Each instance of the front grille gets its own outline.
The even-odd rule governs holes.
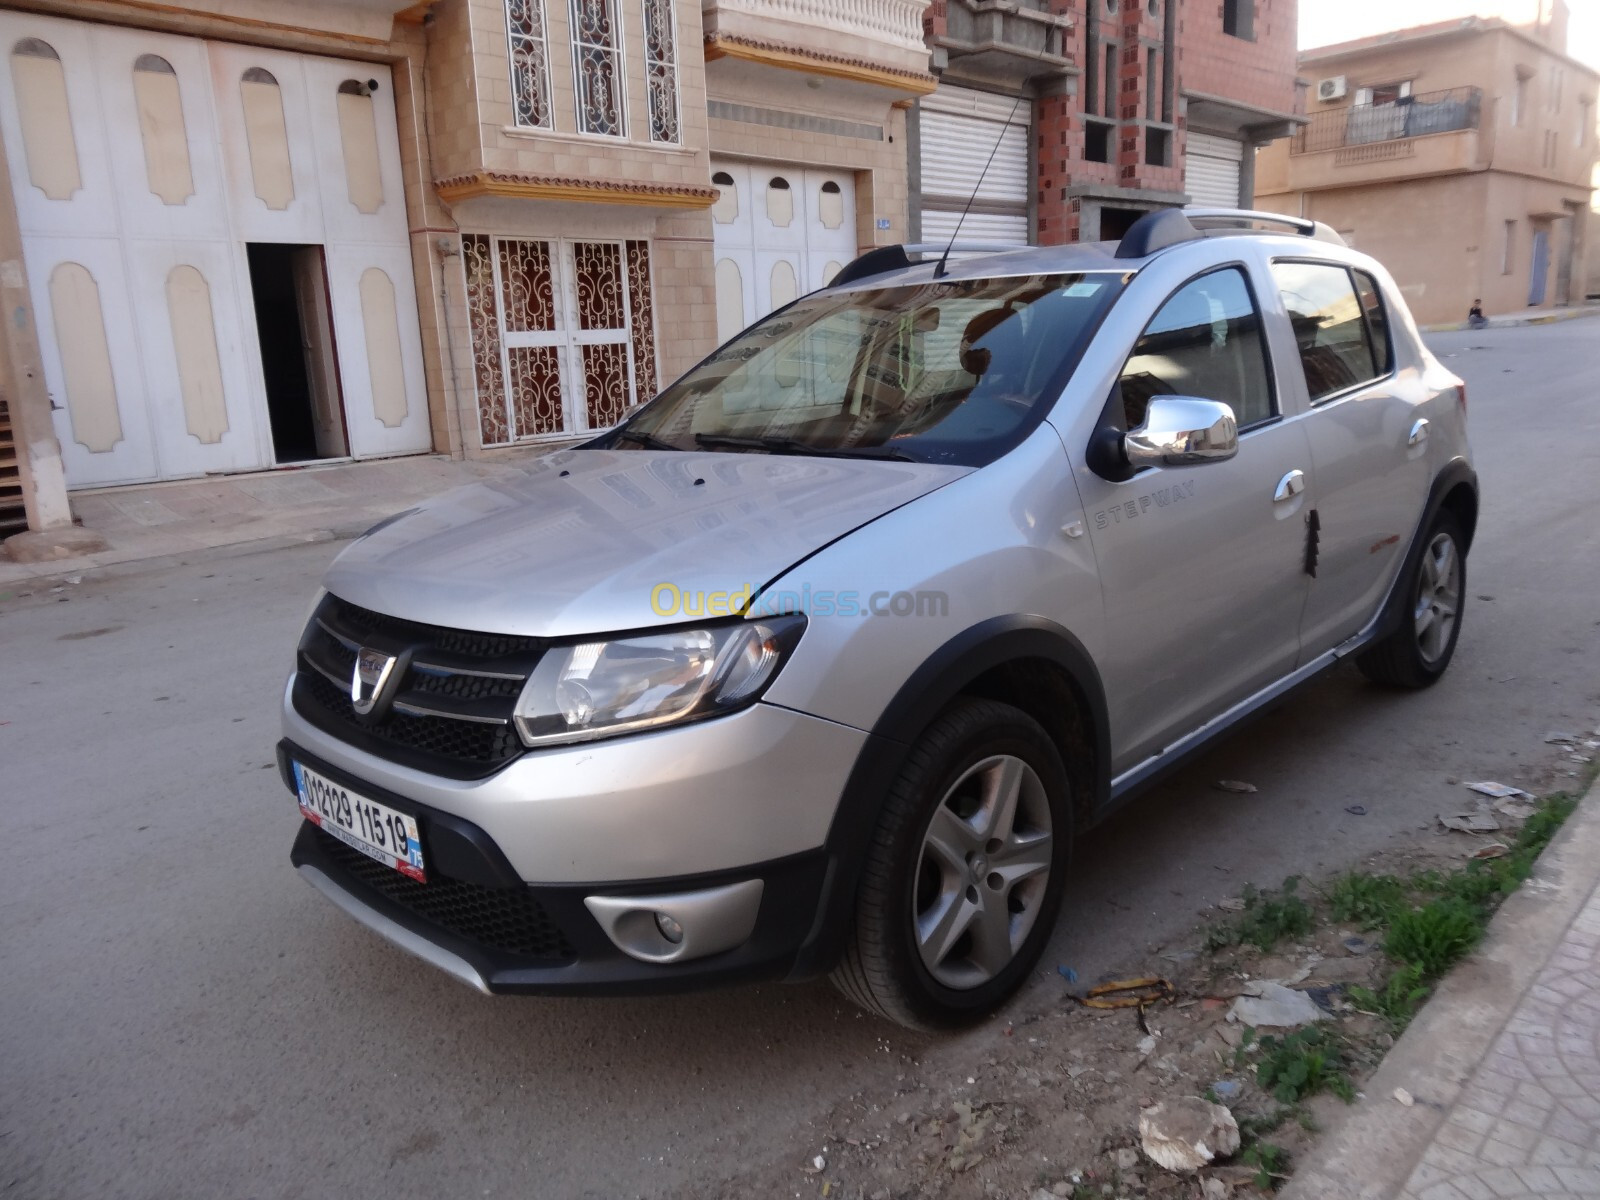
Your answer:
[[[452,934],[483,947],[524,958],[560,961],[575,958],[575,952],[561,931],[525,887],[494,888],[466,883],[429,871],[429,880],[422,884],[373,859],[317,828],[313,835],[323,853],[352,880],[398,904],[416,916]]]
[[[301,641],[293,699],[298,712],[315,726],[367,751],[411,767],[455,778],[477,778],[491,773],[524,751],[512,721],[515,702],[545,645],[540,638],[449,629],[376,613],[329,595],[317,609]],[[400,658],[404,664],[388,708],[368,717],[357,713],[350,695],[350,683],[359,647],[369,647]]]

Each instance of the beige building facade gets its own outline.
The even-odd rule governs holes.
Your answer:
[[[1489,315],[1582,302],[1589,277],[1585,255],[1595,230],[1588,220],[1597,152],[1596,105],[1600,74],[1566,54],[1566,7],[1557,0],[1539,7],[1540,19],[1522,26],[1476,16],[1307,51],[1299,56],[1307,122],[1293,137],[1260,150],[1256,164],[1256,206],[1326,221],[1358,248],[1379,258],[1394,274],[1420,322],[1462,321],[1475,299]]]
[[[214,0],[176,5],[130,0],[11,0],[0,12],[0,290],[8,315],[0,388],[0,529],[70,524],[70,491],[321,461],[436,451],[469,456],[520,443],[571,439],[605,428],[748,321],[823,283],[862,249],[906,239],[905,108],[934,88],[921,23],[928,0],[326,0]]]

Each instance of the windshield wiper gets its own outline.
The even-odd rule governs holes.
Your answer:
[[[903,451],[887,447],[849,448],[816,446],[796,439],[772,435],[755,437],[698,433],[693,436],[699,446],[711,448],[718,447],[765,450],[771,453],[786,453],[809,456],[860,458],[914,462],[923,461]]]
[[[612,435],[615,441],[632,441],[650,449],[680,452],[681,448],[656,437],[650,433],[629,428],[625,428]]]

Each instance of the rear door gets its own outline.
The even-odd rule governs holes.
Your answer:
[[[1078,478],[1104,590],[1110,655],[1102,670],[1116,743],[1113,774],[1124,772],[1295,667],[1299,651],[1298,632],[1309,579],[1304,573],[1305,522],[1311,471],[1310,451],[1300,419],[1286,419],[1271,381],[1260,307],[1244,265],[1227,265],[1196,276],[1170,294],[1134,345],[1117,380],[1126,428],[1140,426],[1150,398],[1182,394],[1230,404],[1240,427],[1238,455],[1227,461],[1147,469],[1120,483],[1083,470]]]
[[[1295,258],[1273,260],[1271,271],[1295,344],[1281,353],[1279,378],[1286,388],[1303,388],[1310,410],[1305,422],[1316,480],[1315,506],[1319,525],[1315,579],[1308,596],[1301,633],[1304,662],[1358,633],[1377,612],[1398,570],[1420,517],[1430,481],[1428,427],[1422,410],[1429,394],[1416,364],[1397,363],[1386,302],[1372,274],[1338,263]]]

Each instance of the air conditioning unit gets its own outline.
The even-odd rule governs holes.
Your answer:
[[[1318,81],[1317,87],[1317,99],[1321,102],[1329,102],[1343,98],[1347,92],[1347,82],[1346,77],[1342,75]]]

